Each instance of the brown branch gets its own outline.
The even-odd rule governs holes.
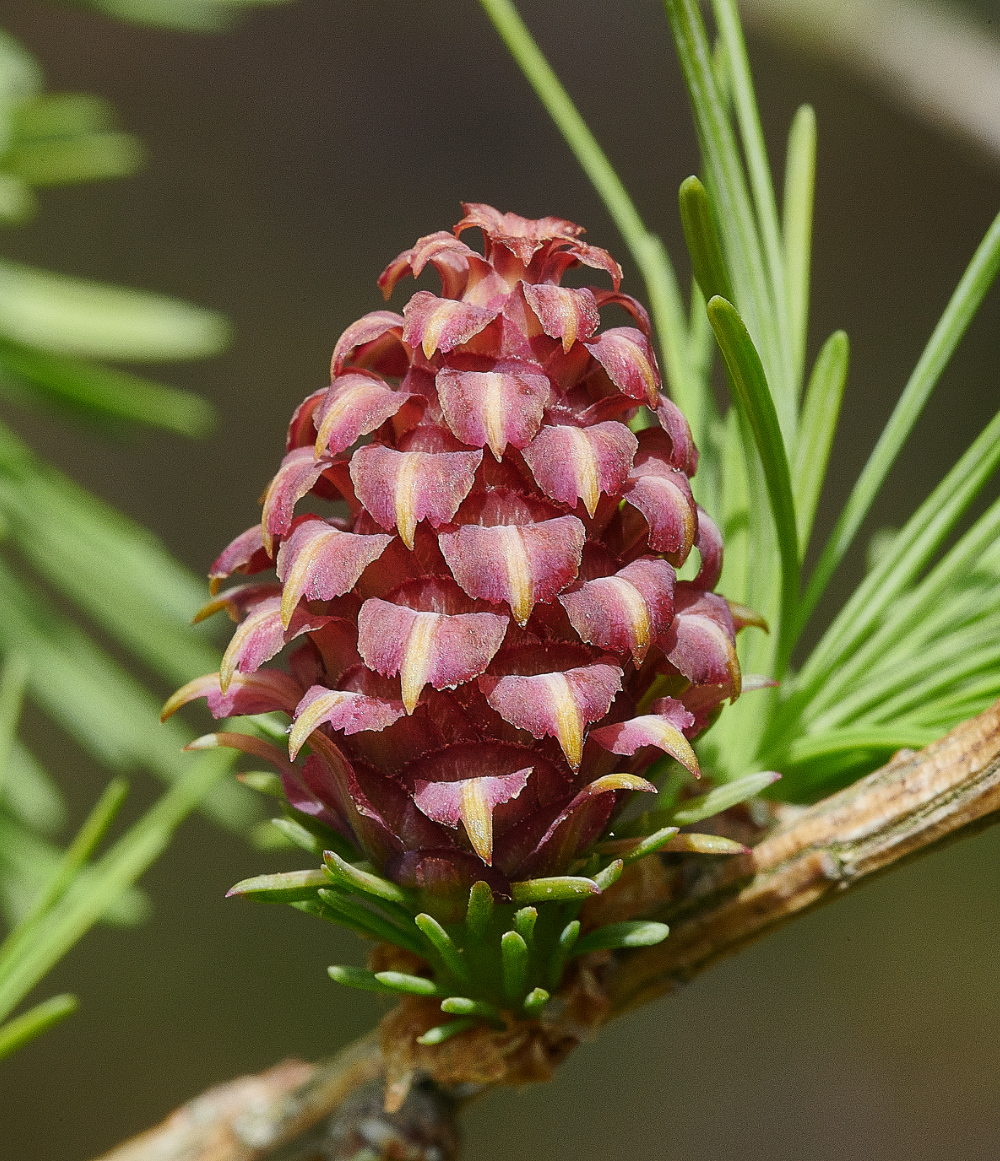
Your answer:
[[[258,1075],[241,1077],[208,1090],[179,1108],[158,1126],[130,1140],[105,1155],[100,1161],[252,1161],[274,1155],[275,1151],[330,1115],[349,1095],[367,1083],[381,1078],[383,1070],[379,1039],[371,1033],[332,1058],[313,1065],[298,1061],[285,1061]]]
[[[849,788],[805,810],[786,809],[784,819],[748,855],[718,863],[700,876],[680,900],[667,905],[672,932],[664,944],[614,957],[601,974],[614,1016],[666,993],[718,961],[818,905],[833,900],[878,873],[1000,821],[1000,707],[999,703],[917,754],[901,752],[890,763]],[[106,1155],[100,1161],[251,1161],[348,1157],[335,1142],[352,1139],[358,1128],[334,1121],[317,1148],[292,1154],[284,1150],[343,1106],[346,1097],[385,1074],[377,1040],[369,1035],[333,1059],[312,1066],[289,1061],[255,1077],[245,1077],[201,1094],[157,1127]],[[400,1111],[372,1126],[376,1135],[403,1134],[410,1152],[373,1152],[373,1156],[450,1157],[439,1143],[455,1141],[448,1098],[438,1106],[438,1142],[423,1151],[420,1143],[435,1135],[418,1087]],[[367,1125],[372,1124],[370,1107],[362,1101]]]
[[[889,764],[804,811],[789,811],[790,817],[745,856],[720,864],[678,906],[670,937],[659,946],[636,952],[620,963],[610,986],[614,1014],[657,997],[806,911],[831,900],[893,866],[1000,821],[1000,707],[999,703],[918,753],[901,751]]]

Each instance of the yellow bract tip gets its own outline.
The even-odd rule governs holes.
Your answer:
[[[534,582],[531,568],[520,532],[517,527],[512,526],[506,529],[506,540],[504,557],[509,587],[509,601],[512,612],[519,626],[523,627],[530,618],[534,605]]]
[[[492,865],[493,829],[492,810],[489,803],[481,779],[476,778],[465,781],[462,785],[460,800],[460,814],[471,844],[476,852],[486,865]]]
[[[427,680],[432,653],[434,637],[441,615],[432,613],[418,613],[411,627],[404,649],[400,667],[401,693],[403,703],[408,715],[415,709]]]
[[[576,340],[578,335],[578,316],[575,310],[571,308],[564,316],[566,320],[565,327],[561,340],[564,354],[567,354]]]
[[[647,404],[654,411],[658,401],[658,393],[655,373],[653,367],[637,347],[634,350],[637,365],[646,388]]]
[[[600,497],[600,491],[596,476],[588,473],[582,484],[582,499],[589,516],[593,519]]]
[[[230,642],[223,656],[219,672],[219,684],[222,694],[226,693],[236,671],[237,665],[237,656],[241,640],[241,636],[238,629]]]
[[[582,758],[583,740],[583,725],[580,714],[567,679],[564,674],[550,674],[548,681],[555,718],[555,733],[568,762],[574,769],[578,769]]]
[[[437,349],[441,333],[450,316],[453,303],[447,301],[436,308],[427,320],[421,345],[426,358],[430,359]]]
[[[351,410],[356,400],[357,390],[349,390],[343,392],[332,404],[324,416],[318,431],[314,449],[315,458],[318,459],[327,449],[331,432],[343,415]]]
[[[584,504],[589,516],[593,519],[600,497],[600,489],[598,463],[594,448],[583,430],[567,428],[572,434],[573,449],[572,458],[574,462],[577,492]]]
[[[287,631],[291,620],[298,605],[300,595],[297,589],[286,584],[283,590],[280,611],[280,618],[283,629]]]
[[[488,445],[496,460],[500,462],[506,445],[503,388],[503,376],[495,372],[486,373],[486,389],[483,410]]]
[[[396,524],[400,537],[411,552],[414,546],[415,530],[417,522],[415,506],[416,492],[416,478],[423,455],[419,453],[404,453],[394,485],[394,503]]]
[[[219,682],[219,674],[208,674],[189,681],[171,695],[162,707],[160,718],[161,722],[165,721],[183,705],[210,692],[215,684]]]
[[[681,731],[661,719],[657,723],[655,727],[660,736],[660,743],[661,747],[689,770],[696,777],[700,777],[700,769],[697,757],[692,747]]]
[[[289,756],[293,761],[301,748],[323,719],[345,696],[342,691],[331,691],[327,695],[319,697],[300,713],[289,732],[288,743]]]
[[[641,665],[649,648],[652,630],[648,607],[644,598],[637,588],[623,577],[614,577],[608,579],[614,586],[619,597],[628,620],[628,630],[630,638],[630,648],[637,665]]]
[[[216,597],[207,603],[195,613],[191,620],[191,624],[197,624],[207,619],[227,606],[228,596],[224,593],[222,596]]]

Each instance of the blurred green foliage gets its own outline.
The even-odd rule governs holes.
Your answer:
[[[964,532],[962,520],[990,483],[1000,462],[1000,413],[990,423],[895,536],[884,540],[869,573],[801,662],[795,652],[824,592],[841,564],[966,329],[1000,270],[1000,215],[989,228],[924,349],[814,566],[807,568],[807,554],[848,371],[847,335],[837,331],[823,344],[811,370],[806,366],[816,135],[813,110],[802,106],[790,125],[781,189],[768,156],[736,0],[710,0],[708,25],[697,0],[666,0],[665,6],[686,83],[700,148],[703,179],[689,178],[680,187],[680,211],[695,278],[686,310],[674,265],[659,238],[648,231],[621,182],[509,0],[480,1],[612,214],[645,279],[669,392],[688,417],[701,455],[693,491],[722,529],[727,552],[719,591],[764,616],[769,633],[750,628],[738,640],[743,671],[775,680],[729,707],[697,748],[705,769],[725,781],[770,768],[783,774],[772,795],[794,802],[816,798],[875,768],[900,747],[925,745],[1000,697],[1000,605],[995,596],[1000,499]],[[720,408],[712,383],[715,351],[721,352],[731,404]]]
[[[75,0],[110,16],[139,24],[195,31],[214,31],[225,27],[237,19],[248,9],[284,3],[288,0]]]
[[[257,818],[247,793],[233,783],[220,783],[230,763],[218,753],[192,758],[181,751],[192,736],[179,723],[161,728],[158,719],[161,696],[134,674],[144,670],[153,684],[169,688],[219,664],[215,645],[189,626],[204,589],[150,534],[88,493],[36,456],[7,425],[0,422],[0,910],[9,932],[0,948],[0,1056],[6,1055],[75,1009],[73,997],[57,996],[2,1024],[54,964],[97,919],[133,924],[146,916],[149,904],[132,883],[165,847],[176,824],[198,803],[222,825],[241,830]],[[198,397],[104,364],[103,360],[164,360],[203,357],[223,349],[229,328],[218,314],[167,297],[42,271],[0,259],[0,398],[23,407],[57,410],[116,431],[142,424],[186,435],[201,435],[212,425],[212,409]],[[137,139],[119,130],[108,103],[87,94],[46,94],[38,65],[12,38],[0,31],[0,221],[14,226],[36,212],[35,187],[130,175],[143,160]],[[27,698],[51,724],[117,776],[66,850],[55,841],[68,816],[61,790],[19,735],[18,723]],[[145,816],[97,858],[96,852],[128,791],[120,775],[141,769],[161,777],[170,787]],[[160,11],[159,5],[134,5],[136,11]]]

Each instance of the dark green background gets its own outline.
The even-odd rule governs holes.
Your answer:
[[[109,96],[152,151],[148,170],[132,181],[44,193],[38,221],[2,238],[7,254],[50,268],[174,293],[228,312],[239,330],[231,353],[210,363],[163,369],[163,377],[211,396],[223,417],[215,437],[198,445],[155,434],[121,446],[60,423],[20,421],[26,436],[74,476],[155,529],[198,572],[256,516],[255,499],[280,459],[285,421],[298,399],[325,383],[330,351],[344,325],[381,302],[374,278],[416,236],[452,225],[465,198],[534,216],[553,212],[588,226],[588,238],[624,259],[627,290],[642,293],[609,220],[472,0],[306,0],[257,14],[232,33],[207,37],[139,29],[35,0],[6,0],[1,22],[43,61],[52,89],[88,89]],[[678,995],[628,1017],[570,1060],[553,1086],[490,1096],[466,1118],[469,1161],[509,1158],[794,1161],[995,1159],[1000,1123],[997,860],[1000,836],[989,833],[894,875],[725,963]],[[349,937],[288,910],[224,901],[225,889],[270,860],[196,819],[145,881],[157,907],[153,923],[137,931],[92,932],[37,993],[79,992],[81,1014],[0,1067],[0,1158],[22,1161],[83,1161],[148,1125],[208,1085],[292,1055],[319,1057],[368,1028],[378,1012],[375,999],[330,985],[324,967],[363,955]],[[814,103],[821,126],[812,348],[838,325],[850,331],[854,355],[844,427],[835,449],[827,502],[843,499],[964,265],[1000,203],[1000,165],[921,124],[829,64],[751,40],[765,125],[780,156],[786,124],[799,101]],[[683,92],[656,0],[524,3],[525,14],[635,195],[643,215],[680,255],[675,189],[697,163]],[[902,520],[996,408],[1000,297],[994,291],[940,387],[871,527]],[[67,782],[78,814],[96,795],[102,776],[35,717],[34,743]],[[137,785],[135,810],[153,790]]]

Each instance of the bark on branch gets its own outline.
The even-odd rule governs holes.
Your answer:
[[[621,964],[610,984],[614,1014],[655,998],[801,914],[856,887],[874,875],[1000,821],[1000,707],[999,703],[918,753],[902,751],[885,766],[846,789],[801,812],[795,811],[745,856],[721,864],[675,907],[670,937],[659,946],[635,952]]]
[[[787,809],[781,822],[745,856],[720,862],[698,878],[682,899],[664,904],[673,930],[661,945],[625,954],[609,963],[601,978],[611,1002],[610,1017],[654,999],[806,911],[831,900],[893,866],[1000,821],[1000,707],[1000,702],[919,753],[899,753],[890,763],[849,788],[805,810]],[[354,1156],[359,1148],[371,1149],[369,1156],[452,1157],[456,1141],[448,1094],[428,1104],[428,1092],[417,1088],[398,1114],[373,1114],[370,1100],[354,1099],[349,1111],[345,1099],[385,1075],[378,1041],[372,1034],[334,1058],[315,1065],[287,1062],[257,1076],[240,1078],[197,1097],[157,1127],[105,1155],[100,1161],[331,1161]]]

